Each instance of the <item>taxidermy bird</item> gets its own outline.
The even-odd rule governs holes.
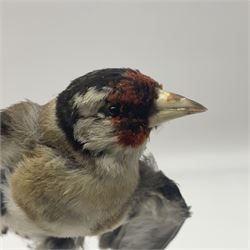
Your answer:
[[[94,71],[76,79],[54,99],[42,106],[30,101],[21,102],[1,111],[1,223],[3,232],[10,230],[33,240],[35,249],[77,249],[83,246],[84,236],[98,235],[100,248],[123,249],[164,249],[176,235],[189,214],[189,210],[176,184],[156,168],[153,157],[144,152],[151,130],[166,121],[179,117],[205,111],[203,106],[182,96],[164,91],[158,82],[136,70],[125,68],[114,68]]]

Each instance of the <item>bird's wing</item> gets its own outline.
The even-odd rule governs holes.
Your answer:
[[[186,204],[178,188],[174,182],[168,178],[160,171],[155,171],[149,163],[149,160],[140,160],[140,184],[133,198],[131,211],[129,217],[125,223],[114,231],[103,234],[100,238],[100,248],[123,249],[164,249],[178,233],[186,218],[190,216],[189,208]]]

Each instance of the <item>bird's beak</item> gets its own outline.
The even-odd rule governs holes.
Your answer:
[[[166,121],[181,117],[186,115],[193,114],[206,111],[207,110],[205,107],[198,103],[187,98],[174,93],[166,92],[162,90],[159,90],[158,98],[156,99],[155,104],[155,109],[152,115],[150,116],[149,121],[149,127],[153,128],[157,126]]]

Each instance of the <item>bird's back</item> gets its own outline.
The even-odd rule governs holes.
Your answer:
[[[25,101],[14,105],[6,109],[1,111],[1,168],[8,168],[9,170],[13,169],[16,164],[21,158],[24,154],[32,149],[39,139],[38,126],[39,121],[38,121],[40,109],[40,106],[37,104],[29,101]]]

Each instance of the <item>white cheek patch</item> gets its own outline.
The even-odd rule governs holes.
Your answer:
[[[106,150],[115,145],[118,143],[112,124],[109,120],[97,120],[94,118],[90,117],[88,118],[80,119],[74,126],[74,138],[79,142],[83,144],[84,144],[84,149],[99,151],[106,149]]]
[[[73,107],[77,108],[79,110],[79,114],[85,117],[93,115],[97,113],[101,107],[105,104],[105,100],[112,90],[110,88],[106,87],[102,88],[101,90],[97,90],[95,87],[91,87],[84,95],[75,94],[73,101]]]

